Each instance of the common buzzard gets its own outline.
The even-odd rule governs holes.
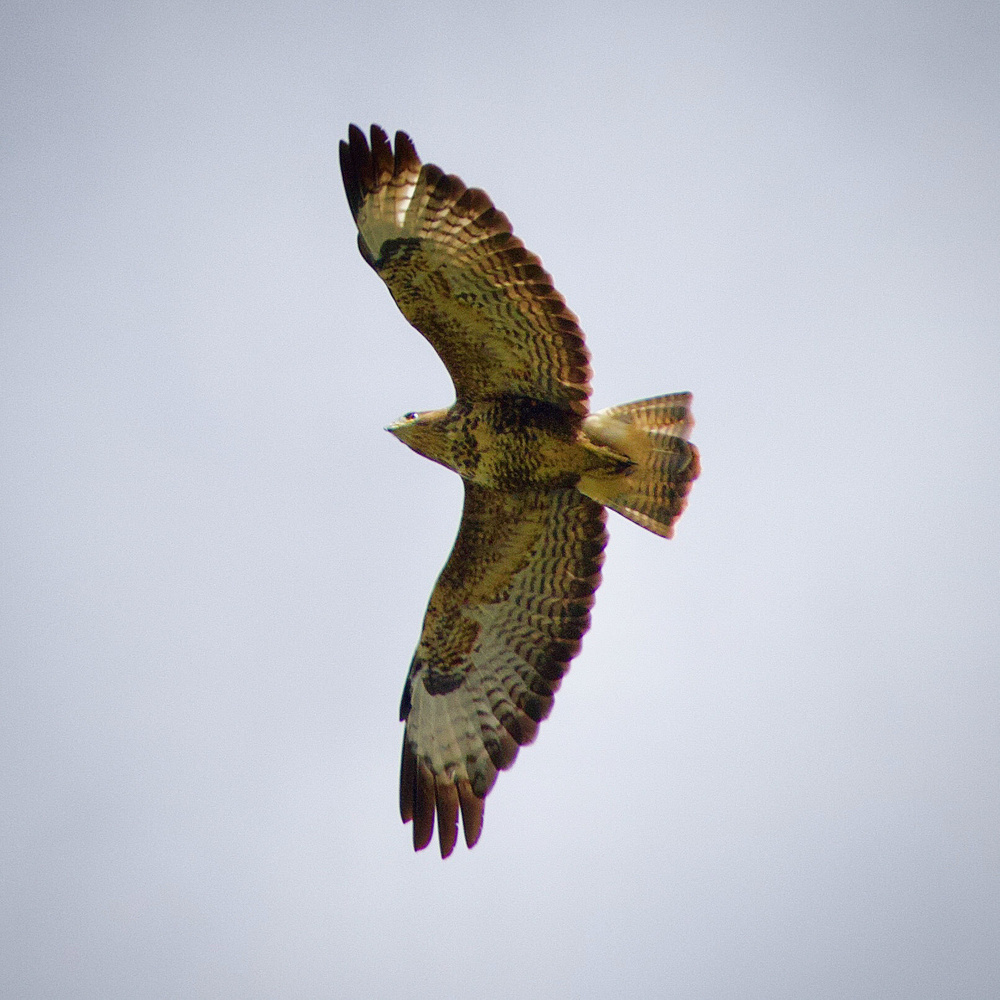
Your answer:
[[[589,413],[591,367],[582,331],[536,256],[527,250],[486,194],[420,160],[408,135],[397,131],[394,150],[382,128],[371,126],[371,145],[353,124],[339,150],[343,178],[363,257],[385,282],[403,315],[433,346],[451,375],[457,400],[448,408],[407,414],[387,429],[413,450],[461,475],[465,491],[463,515],[454,548],[433,590],[402,697],[400,719],[405,721],[400,784],[401,819],[413,822],[414,849],[427,847],[437,818],[441,856],[448,857],[456,844],[459,812],[469,848],[481,835],[485,799],[500,770],[511,767],[520,746],[532,741],[587,630],[606,543],[605,506],[663,537],[670,537],[699,469],[698,451],[686,439],[692,424],[689,393],[666,395]]]

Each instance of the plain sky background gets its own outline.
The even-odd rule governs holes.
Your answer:
[[[2,557],[0,639],[0,993],[9,998],[648,997],[990,998],[1000,995],[1000,471],[1000,9],[995,2],[576,3],[6,2],[0,11]],[[397,814],[398,701],[428,596],[459,523],[461,482],[383,433],[398,414],[451,401],[446,372],[359,256],[336,160],[349,121],[409,130],[421,156],[489,192],[579,315],[595,360],[595,406],[690,389],[705,472],[670,543],[615,517],[593,628],[538,738],[490,795],[481,844],[442,863],[435,848],[415,856]]]

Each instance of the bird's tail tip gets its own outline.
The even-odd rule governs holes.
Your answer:
[[[584,474],[577,486],[581,492],[658,535],[672,538],[674,525],[685,508],[691,485],[701,471],[698,449],[686,439],[694,423],[690,408],[691,393],[675,393],[624,404],[593,413],[583,421],[583,431],[588,441],[602,449],[609,449],[627,458],[630,464],[615,472],[599,471]]]

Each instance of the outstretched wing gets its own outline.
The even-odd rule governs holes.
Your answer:
[[[511,767],[520,745],[533,741],[539,723],[548,716],[561,680],[587,631],[607,538],[604,507],[574,490],[500,492],[466,482],[463,517],[454,548],[433,591],[402,699],[401,718],[406,721],[402,755],[400,801],[402,821],[413,821],[414,848],[419,851],[430,843],[437,811],[441,857],[449,856],[457,840],[457,818],[461,811],[466,842],[470,847],[479,839],[485,797],[496,781],[497,771]]]
[[[406,319],[433,345],[451,375],[457,397],[474,401],[510,394],[543,400],[585,415],[592,373],[582,331],[538,259],[512,233],[510,223],[482,190],[466,188],[462,181],[431,164],[421,164],[409,136],[396,132],[394,153],[384,130],[373,124],[370,149],[362,130],[351,124],[348,142],[340,142],[341,167],[348,200],[358,227],[360,252],[385,282]]]

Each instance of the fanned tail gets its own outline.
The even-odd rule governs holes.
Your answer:
[[[690,486],[700,471],[698,450],[686,439],[694,423],[690,411],[691,393],[676,393],[624,404],[593,413],[582,421],[586,444],[600,454],[625,457],[628,461],[615,468],[595,470],[584,474],[578,484],[579,491],[658,535],[672,537],[674,524],[684,510]]]

